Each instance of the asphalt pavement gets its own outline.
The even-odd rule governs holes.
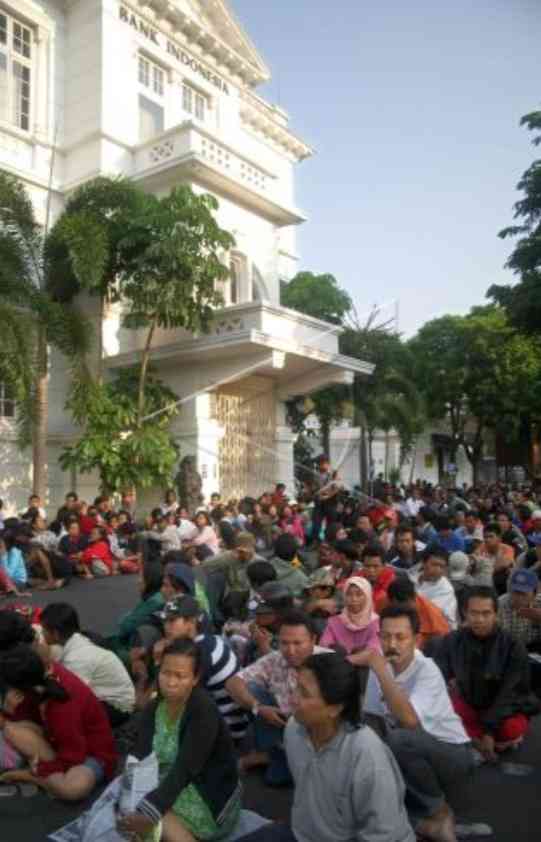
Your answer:
[[[541,716],[531,722],[531,730],[523,746],[508,759],[515,763],[528,764],[533,767],[532,773],[525,777],[513,777],[503,774],[499,768],[482,767],[476,771],[472,779],[466,782],[457,781],[456,789],[451,795],[451,801],[457,817],[474,822],[484,822],[492,826],[494,833],[491,839],[495,842],[533,842],[541,839]],[[132,607],[138,599],[136,577],[130,576],[88,582],[77,580],[64,590],[51,593],[35,593],[31,603],[39,607],[58,600],[71,602],[79,611],[82,627],[106,634],[113,631],[117,618]],[[89,804],[66,805],[41,793],[32,797],[2,797],[0,785],[0,842],[46,842],[48,834],[77,817]],[[290,790],[266,788],[259,774],[254,773],[245,779],[245,806],[269,818],[284,821],[288,818],[292,795]]]

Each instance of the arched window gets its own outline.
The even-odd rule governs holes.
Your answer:
[[[254,301],[269,301],[270,299],[266,284],[261,273],[255,264],[252,265],[252,296]]]
[[[226,298],[226,303],[231,305],[250,300],[248,270],[248,262],[246,256],[237,252],[231,253],[230,266],[229,295]]]

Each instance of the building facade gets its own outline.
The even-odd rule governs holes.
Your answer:
[[[155,339],[152,361],[157,373],[184,401],[174,430],[184,455],[194,454],[206,494],[220,488],[224,494],[254,493],[279,480],[290,483],[293,476],[293,436],[286,423],[285,400],[334,383],[350,383],[355,373],[370,374],[370,365],[339,355],[337,328],[280,307],[280,280],[288,280],[297,272],[296,227],[305,220],[295,201],[295,167],[313,153],[310,147],[290,130],[287,113],[259,97],[256,87],[270,78],[269,70],[225,0],[0,0],[0,167],[21,178],[32,197],[39,220],[56,219],[72,190],[98,175],[126,175],[154,194],[164,194],[181,182],[219,199],[218,223],[235,235],[236,247],[227,257],[232,275],[222,289],[226,306],[218,312],[210,335],[195,337],[179,331],[161,331]],[[68,384],[66,361],[53,355],[50,378],[49,495],[53,503],[72,487],[89,498],[97,489],[96,477],[63,475],[57,464],[58,453],[78,434],[64,408]],[[107,310],[102,321],[95,300],[82,303],[100,332],[107,371],[135,364],[141,355],[142,336],[121,327],[122,305]],[[1,418],[2,495],[12,507],[21,506],[32,479],[29,460],[15,451],[12,416]]]

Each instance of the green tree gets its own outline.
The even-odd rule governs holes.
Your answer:
[[[0,316],[3,327],[3,341],[4,369],[9,370],[8,382],[12,385],[18,402],[17,413],[20,447],[32,445],[33,463],[33,491],[44,496],[47,485],[48,379],[50,348],[54,347],[64,355],[80,379],[85,373],[85,360],[92,343],[92,332],[89,323],[75,307],[59,303],[49,292],[49,283],[54,274],[55,266],[47,257],[48,232],[38,224],[31,201],[22,183],[7,173],[0,171]],[[82,262],[93,245],[82,238],[73,252]]]
[[[335,325],[343,324],[346,317],[352,310],[352,302],[348,293],[340,288],[335,277],[330,274],[323,274],[317,275],[311,272],[305,271],[299,273],[288,283],[283,286],[281,294],[281,305]]]
[[[170,486],[180,451],[169,429],[170,423],[178,413],[178,396],[149,371],[146,384],[143,410],[148,419],[141,423],[138,418],[139,372],[136,368],[122,371],[111,382],[101,383],[95,381],[85,386],[76,384],[67,403],[75,422],[84,429],[84,433],[75,444],[65,447],[59,461],[63,469],[75,468],[82,473],[99,472],[101,491],[110,493],[128,488],[147,488],[155,485]]]
[[[517,238],[515,246],[506,264],[520,281],[514,285],[492,285],[486,295],[505,308],[512,323],[519,329],[532,334],[541,334],[541,159],[536,159],[525,172],[516,187],[524,196],[514,205],[514,217],[517,223],[502,230],[499,235],[502,239]],[[533,142],[535,146],[541,145],[541,111],[534,111],[522,117],[521,122],[529,131],[534,133]]]
[[[520,420],[524,413],[532,412],[537,404],[541,382],[541,345],[537,340],[520,335],[509,322],[503,309],[496,307],[477,307],[466,316],[446,316],[427,322],[409,344],[414,360],[413,371],[419,387],[425,397],[429,417],[435,420],[446,419],[449,424],[453,450],[450,457],[455,461],[458,447],[463,448],[471,464],[475,482],[488,433],[501,432],[508,436],[518,435]]]
[[[92,391],[75,389],[68,405],[78,422],[85,422],[83,435],[77,444],[65,450],[62,464],[88,472],[101,462],[110,473],[101,475],[103,484],[109,485],[116,469],[126,478],[132,471],[138,485],[161,484],[169,476],[176,446],[165,422],[171,419],[172,403],[178,403],[178,397],[169,395],[161,388],[161,405],[148,406],[149,370],[156,330],[180,328],[195,334],[209,331],[215,307],[223,301],[215,285],[229,275],[220,257],[234,245],[233,237],[218,226],[214,216],[217,201],[209,195],[196,195],[187,185],[174,189],[164,198],[149,195],[135,201],[129,191],[120,197],[129,199],[118,212],[122,220],[122,235],[113,240],[109,231],[103,238],[109,249],[107,260],[103,262],[101,279],[96,275],[89,280],[84,268],[72,262],[69,266],[81,287],[92,293],[122,302],[122,326],[141,332],[140,360],[136,370],[137,389],[126,390],[121,409],[115,413],[116,386],[106,383],[97,383]],[[69,226],[64,225],[57,228],[57,242],[70,248],[72,241]],[[103,416],[110,417],[110,436],[104,435]],[[130,462],[121,473],[117,467],[123,458]],[[151,452],[153,434],[155,438],[155,453]],[[126,217],[124,207],[131,208]]]

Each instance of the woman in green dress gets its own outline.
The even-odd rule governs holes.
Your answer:
[[[190,640],[176,640],[165,649],[159,673],[159,697],[144,710],[134,755],[143,759],[154,750],[159,762],[160,784],[138,804],[135,813],[122,819],[119,824],[120,831],[136,834],[143,839],[151,835],[161,821],[163,842],[195,842],[200,839],[214,842],[227,838],[234,830],[239,818],[241,803],[241,790],[234,751],[229,731],[213,700],[199,685],[203,664],[204,653],[196,643]]]
[[[163,574],[159,561],[146,561],[142,567],[139,580],[139,587],[141,595],[141,599],[132,611],[122,617],[119,622],[115,633],[107,639],[107,646],[122,659],[125,664],[130,665],[130,649],[137,644],[136,633],[140,627],[153,622],[153,616],[163,608],[165,601],[164,595],[161,591],[163,580]]]

